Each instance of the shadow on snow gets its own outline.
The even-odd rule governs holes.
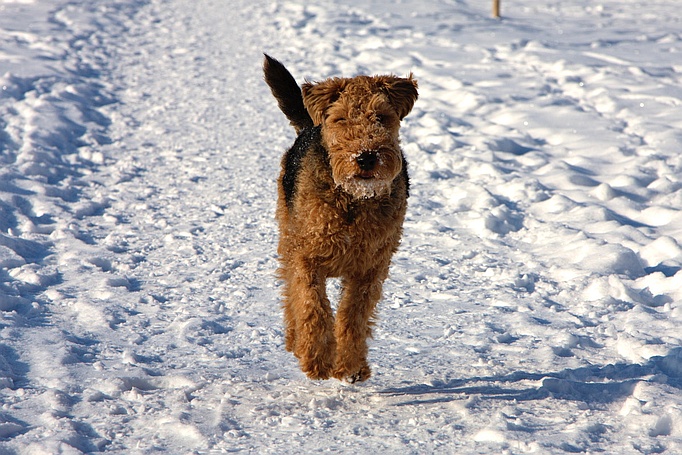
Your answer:
[[[478,395],[484,399],[496,399],[521,401],[538,400],[550,397],[568,400],[599,404],[615,402],[632,395],[637,384],[641,382],[652,382],[663,383],[682,390],[682,348],[675,348],[668,355],[652,357],[646,364],[628,364],[622,363],[562,370],[558,372],[542,373],[534,373],[519,371],[506,375],[454,379],[450,381],[437,384],[423,384],[411,386],[385,389],[381,393],[394,396],[413,396],[417,398],[397,404],[401,406],[454,401],[460,399],[462,395]],[[536,385],[515,389],[512,385],[523,381],[537,381]]]

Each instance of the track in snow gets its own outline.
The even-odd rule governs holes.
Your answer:
[[[29,34],[1,19],[4,46],[1,111],[0,258],[4,271],[0,291],[0,439],[0,447],[10,453],[33,453],[114,451],[124,453],[254,451],[266,453],[330,451],[404,453],[560,453],[564,452],[675,453],[682,449],[679,334],[682,249],[680,130],[680,36],[673,2],[650,2],[651,11],[640,15],[621,2],[565,4],[553,1],[510,8],[503,22],[487,19],[488,10],[468,2],[406,2],[391,8],[378,2],[314,3],[117,1],[22,5],[6,3],[19,25],[36,22]],[[375,376],[363,386],[307,381],[283,347],[275,269],[274,193],[280,155],[294,136],[260,78],[262,50],[285,62],[299,80],[362,72],[416,73],[421,97],[401,130],[414,182],[404,242],[395,258],[370,356]]]

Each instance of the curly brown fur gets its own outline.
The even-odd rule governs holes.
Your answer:
[[[278,273],[284,282],[283,297],[286,348],[298,358],[303,371],[312,379],[326,379],[332,376],[352,382],[366,380],[372,374],[367,361],[367,343],[392,257],[399,245],[407,204],[409,185],[406,162],[399,146],[399,122],[408,114],[417,98],[417,82],[411,77],[382,76],[327,79],[318,83],[307,82],[299,89],[291,75],[280,63],[266,55],[264,66],[265,79],[286,116],[299,134],[294,144],[283,157],[278,187],[277,217],[280,233],[278,250],[281,266]],[[326,294],[326,280],[331,277],[341,277],[342,292],[335,317]]]

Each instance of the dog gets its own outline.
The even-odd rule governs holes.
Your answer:
[[[409,183],[407,163],[399,145],[400,122],[412,109],[418,97],[418,84],[411,74],[405,78],[390,75],[331,78],[318,83],[306,82],[299,87],[291,73],[278,61],[265,54],[263,66],[265,80],[278,104],[298,135],[294,144],[283,156],[278,184],[277,220],[279,227],[278,253],[280,264],[278,275],[283,281],[283,305],[286,349],[298,358],[302,371],[310,378],[322,380],[332,377],[352,383],[367,380],[372,374],[367,360],[368,350],[367,343],[391,260],[400,243],[409,193]],[[326,291],[327,278],[340,277],[341,291],[335,317]]]

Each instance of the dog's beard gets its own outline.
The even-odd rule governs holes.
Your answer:
[[[370,170],[360,170],[357,160],[362,151],[353,154],[333,154],[330,161],[332,178],[337,188],[348,194],[357,200],[368,199],[390,195],[393,185],[393,181],[402,169],[402,162],[391,153],[376,153],[376,165]],[[367,150],[377,150],[376,147]],[[366,148],[359,149],[366,150]]]
[[[391,181],[373,178],[371,179],[364,179],[356,177],[350,177],[348,178],[336,183],[338,187],[356,199],[368,199],[385,195],[390,193],[391,187]]]

